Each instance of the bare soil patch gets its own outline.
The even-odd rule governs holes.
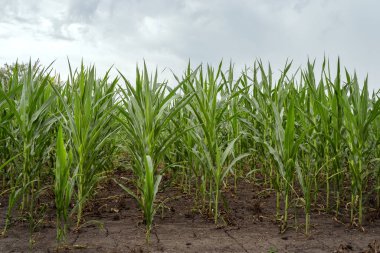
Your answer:
[[[97,191],[96,197],[89,203],[85,213],[86,222],[79,231],[69,231],[68,246],[57,249],[55,238],[56,233],[54,221],[54,211],[46,214],[38,229],[33,235],[31,244],[29,240],[30,236],[27,222],[17,221],[9,230],[6,236],[0,237],[0,252],[180,252],[366,252],[371,253],[380,252],[380,219],[369,217],[364,232],[334,218],[334,215],[314,210],[311,217],[312,227],[310,237],[304,234],[302,209],[296,214],[297,226],[290,224],[291,228],[281,235],[279,231],[279,225],[275,220],[275,197],[273,192],[264,190],[252,183],[241,181],[236,195],[232,189],[224,191],[224,200],[222,204],[222,224],[215,225],[212,220],[198,210],[191,196],[182,192],[178,187],[168,187],[161,192],[159,198],[166,201],[164,207],[160,209],[156,215],[154,227],[149,246],[145,240],[145,229],[139,209],[135,200],[123,192],[111,179],[101,185]],[[6,198],[1,200],[0,214],[1,228],[4,224]],[[49,200],[50,205],[54,205],[54,200]]]

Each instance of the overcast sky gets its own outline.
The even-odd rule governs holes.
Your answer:
[[[203,62],[215,64],[222,59],[228,63],[231,59],[239,69],[245,65],[252,65],[254,59],[260,58],[265,62],[271,62],[275,70],[280,69],[287,59],[293,59],[296,67],[306,63],[308,57],[321,61],[325,54],[334,62],[340,56],[343,64],[351,71],[356,70],[363,78],[368,72],[370,87],[380,89],[380,1],[376,0],[250,0],[102,0],[62,0],[58,1],[36,0],[0,0],[0,64],[14,62],[17,58],[21,61],[40,59],[43,65],[55,60],[54,69],[67,75],[66,56],[77,67],[83,57],[85,64],[95,63],[100,74],[113,65],[130,77],[134,76],[136,62],[141,64],[144,58],[152,68],[158,65],[159,71],[167,68],[181,74],[189,59],[195,64]]]

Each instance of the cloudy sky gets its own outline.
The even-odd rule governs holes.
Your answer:
[[[180,74],[190,58],[194,64],[203,62],[215,64],[222,59],[227,62],[231,60],[235,63],[237,68],[252,64],[254,59],[260,58],[265,62],[270,61],[275,69],[280,69],[287,59],[293,59],[296,67],[306,63],[308,57],[320,62],[325,54],[334,62],[340,55],[343,64],[351,71],[356,70],[362,78],[368,73],[371,88],[380,88],[380,1],[376,0],[236,0],[88,0],[62,0],[56,1],[38,0],[0,0],[0,64],[39,58],[44,65],[55,60],[54,68],[61,73],[67,74],[67,56],[76,67],[83,57],[85,63],[95,63],[99,72],[103,72],[113,64],[128,76],[133,77],[136,63],[141,64],[144,58],[153,69],[156,65],[160,70],[171,69]]]

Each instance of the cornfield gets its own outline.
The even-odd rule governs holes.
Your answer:
[[[275,193],[276,219],[283,234],[286,230],[293,213],[302,208],[306,219],[295,221],[304,225],[306,235],[310,233],[313,211],[317,207],[339,219],[347,209],[351,225],[362,228],[365,215],[370,209],[380,209],[380,116],[379,92],[369,90],[367,78],[360,84],[357,76],[342,68],[339,59],[332,69],[326,58],[317,74],[314,62],[308,61],[305,67],[296,69],[288,61],[280,72],[276,81],[270,65],[266,66],[260,61],[238,72],[231,63],[226,69],[221,62],[218,66],[188,66],[181,75],[174,75],[174,83],[160,81],[157,71],[150,73],[145,64],[142,69],[137,68],[135,81],[130,81],[120,72],[117,78],[111,78],[109,72],[99,78],[94,66],[71,69],[67,80],[62,81],[59,76],[52,75],[52,65],[44,68],[38,64],[14,65],[0,80],[0,193],[8,198],[6,218],[3,234],[12,226],[14,220],[21,217],[27,220],[32,234],[40,224],[42,209],[51,208],[56,211],[57,242],[64,243],[69,229],[80,229],[85,222],[83,211],[90,200],[96,197],[96,188],[103,180],[112,179],[128,194],[134,197],[140,207],[148,241],[153,227],[155,214],[162,204],[156,199],[165,180],[175,183],[191,196],[202,214],[213,219],[216,224],[222,222],[224,214],[220,212],[224,190],[230,188],[237,190],[239,182],[243,179]],[[125,161],[120,165],[128,172],[129,178],[112,176],[118,160]],[[43,198],[50,192],[56,202],[54,207],[47,206]]]

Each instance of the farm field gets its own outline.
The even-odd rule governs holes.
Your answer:
[[[148,70],[145,64],[136,70],[136,80],[127,80],[121,71],[115,79],[108,74],[99,77],[94,66],[71,68],[67,80],[51,73],[51,66],[45,67],[37,63],[7,65],[0,71],[0,223],[1,227],[0,252],[273,252],[380,252],[380,103],[378,91],[369,90],[367,78],[361,83],[355,73],[349,73],[338,60],[333,63],[325,59],[318,69],[311,60],[298,69],[288,62],[275,74],[270,66],[259,61],[242,70],[235,70],[232,64],[188,66],[183,73],[174,73],[174,83],[163,82],[156,72]]]

